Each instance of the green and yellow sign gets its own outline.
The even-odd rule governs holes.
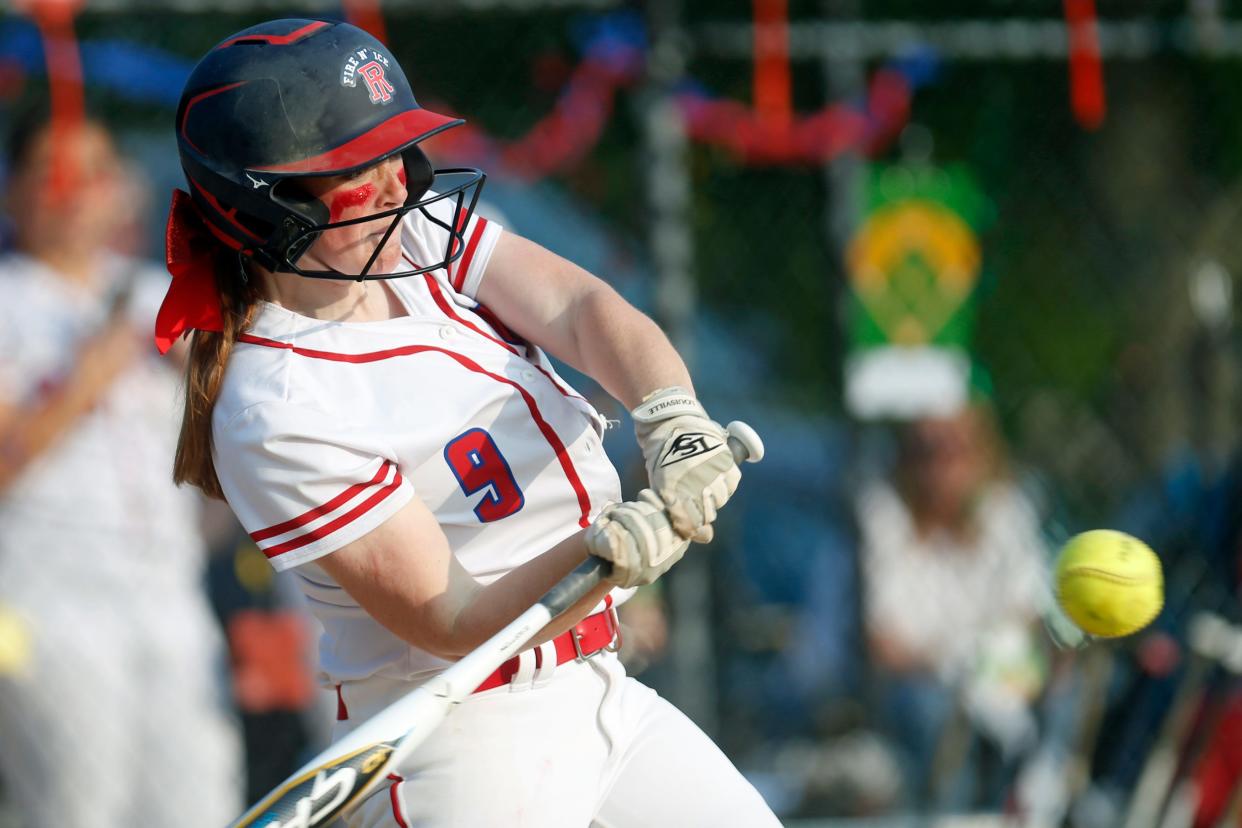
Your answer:
[[[847,404],[855,414],[865,417],[905,417],[950,410],[964,401],[970,372],[969,348],[974,319],[974,296],[983,269],[978,230],[990,219],[991,205],[982,197],[966,170],[929,167],[875,166],[868,170],[862,221],[848,248],[850,355],[846,368]]]

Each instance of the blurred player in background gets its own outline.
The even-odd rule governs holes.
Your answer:
[[[0,258],[0,534],[0,606],[23,621],[29,659],[0,674],[0,774],[26,825],[51,827],[218,826],[233,816],[240,802],[240,745],[222,690],[226,685],[222,639],[202,590],[203,550],[198,524],[199,498],[172,485],[168,472],[176,441],[177,375],[161,363],[145,339],[168,280],[163,273],[111,251],[115,235],[133,224],[132,188],[108,132],[89,120],[54,142],[50,125],[34,111],[17,120],[9,141],[5,208],[14,229],[14,250]],[[72,188],[64,193],[51,186],[54,164],[73,169]]]
[[[945,762],[932,765],[959,704],[970,722],[969,728],[1010,758],[1033,744],[1035,723],[1029,704],[1042,686],[1043,668],[1031,631],[1043,605],[1045,550],[1035,509],[1006,473],[1001,446],[988,408],[976,404],[949,416],[920,418],[899,428],[897,461],[890,477],[867,486],[858,497],[865,631],[869,653],[880,682],[882,703],[891,733],[904,753],[916,785],[932,785],[931,774],[949,771]],[[1001,789],[994,783],[974,788],[993,794]]]
[[[420,108],[394,56],[381,42],[347,23],[279,19],[222,40],[197,66],[184,91],[175,123],[190,194],[176,192],[170,221],[168,262],[175,277],[155,330],[161,349],[194,328],[176,477],[228,502],[275,568],[296,573],[322,628],[320,667],[339,695],[338,738],[491,636],[591,553],[612,562],[610,579],[544,629],[539,641],[490,676],[352,818],[355,826],[537,826],[777,825],[758,793],[689,719],[625,673],[617,658],[615,603],[672,567],[693,538],[703,542],[740,477],[723,433],[693,397],[686,368],[659,329],[599,279],[472,212],[482,177],[478,170],[434,171],[417,143],[461,122]],[[620,482],[601,445],[603,418],[557,376],[542,347],[590,375],[634,412],[654,491],[620,505]]]

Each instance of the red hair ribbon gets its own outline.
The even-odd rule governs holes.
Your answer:
[[[223,327],[221,304],[215,280],[215,256],[218,243],[210,233],[189,194],[179,189],[174,189],[166,232],[166,249],[167,267],[173,278],[157,316],[154,335],[156,346],[161,354],[166,353],[183,333],[191,329],[221,331]]]

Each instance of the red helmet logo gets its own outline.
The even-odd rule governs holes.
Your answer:
[[[378,61],[372,61],[359,67],[358,71],[367,85],[372,103],[386,103],[391,100],[394,89],[393,85],[386,79],[383,66]]]
[[[395,86],[386,78],[386,70],[389,65],[389,58],[376,49],[357,49],[349,55],[342,68],[341,81],[343,86],[356,87],[360,78],[366,85],[370,101],[374,104],[387,104],[394,99]]]

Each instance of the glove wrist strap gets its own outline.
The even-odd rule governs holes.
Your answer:
[[[640,404],[631,411],[631,415],[636,424],[647,425],[677,416],[692,415],[707,418],[706,411],[696,398],[683,387],[670,387],[657,390],[646,396]]]

